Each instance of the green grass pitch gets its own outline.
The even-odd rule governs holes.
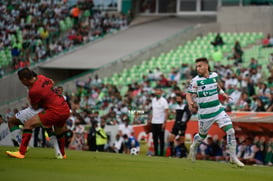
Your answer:
[[[189,160],[163,157],[150,157],[142,155],[132,156],[134,155],[128,155],[108,153],[104,153],[81,151],[73,151],[67,150],[67,160],[58,160],[54,158],[54,149],[31,148],[27,154],[25,159],[17,159],[8,157],[5,153],[6,150],[15,150],[11,147],[0,147],[0,181],[29,181],[33,180],[38,181],[83,181],[87,180],[94,181],[172,181],[180,180],[187,181],[273,181],[273,167],[263,166],[247,166],[244,168],[238,168],[237,166],[225,163],[208,161],[197,161],[193,163]]]

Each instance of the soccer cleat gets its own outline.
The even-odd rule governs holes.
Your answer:
[[[61,153],[58,153],[56,156],[57,159],[63,159],[63,157]]]
[[[197,151],[193,144],[191,144],[190,148],[190,152],[188,158],[189,159],[190,159],[194,162],[196,159],[196,153]]]
[[[230,159],[230,162],[235,164],[239,167],[244,167],[245,166],[244,163],[243,163],[236,157],[234,157]]]
[[[11,157],[16,158],[22,159],[26,156],[22,155],[19,151],[14,152],[8,151],[6,151],[6,154]]]
[[[59,159],[67,159],[66,155],[62,155],[60,152],[57,156],[56,154],[56,158]]]

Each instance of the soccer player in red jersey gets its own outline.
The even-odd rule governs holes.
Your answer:
[[[62,96],[58,95],[53,88],[54,82],[50,79],[42,75],[35,76],[32,71],[28,68],[24,68],[18,71],[18,76],[23,85],[27,86],[29,89],[29,93],[28,93],[31,105],[34,110],[41,108],[45,111],[40,112],[25,122],[24,127],[22,138],[22,141],[20,145],[19,151],[15,152],[7,151],[6,152],[9,156],[17,158],[24,158],[30,140],[32,135],[32,129],[36,127],[42,126],[47,127],[52,127],[53,125],[57,137],[61,152],[64,158],[66,157],[64,149],[65,143],[64,133],[65,131],[65,124],[70,114],[70,110],[68,105]]]

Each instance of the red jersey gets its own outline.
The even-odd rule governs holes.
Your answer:
[[[53,89],[53,84],[52,80],[42,75],[38,75],[37,78],[37,79],[29,90],[29,96],[31,104],[37,104],[42,108],[50,110],[57,113],[69,110],[68,104],[66,102],[63,97],[63,96],[57,94]]]

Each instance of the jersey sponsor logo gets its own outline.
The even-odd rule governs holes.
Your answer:
[[[198,93],[199,96],[202,96],[203,94],[203,97],[211,96],[217,94],[218,92],[216,88],[215,90],[211,91],[203,91]]]

